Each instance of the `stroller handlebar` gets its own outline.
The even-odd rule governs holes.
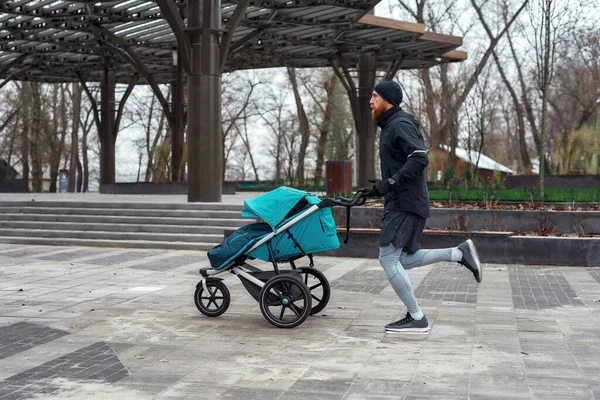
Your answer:
[[[340,197],[336,199],[323,199],[317,204],[319,208],[331,207],[336,206],[341,206],[346,207],[346,237],[344,243],[348,242],[350,227],[350,209],[355,206],[363,205],[366,201],[366,194],[360,189],[355,195],[353,199],[349,199]]]
[[[338,206],[342,206],[348,208],[356,206],[362,206],[366,201],[366,197],[363,191],[359,190],[355,194],[354,198],[350,199],[341,197],[334,199],[324,199],[318,204],[319,208]]]

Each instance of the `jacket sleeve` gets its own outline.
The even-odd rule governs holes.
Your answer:
[[[410,181],[416,178],[427,166],[429,162],[426,150],[425,150],[422,138],[418,131],[410,123],[402,122],[395,127],[394,138],[394,142],[398,149],[407,155],[407,160],[403,167],[394,173],[392,177],[397,183]]]

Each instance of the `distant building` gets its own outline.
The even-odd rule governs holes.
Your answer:
[[[477,163],[477,171],[476,175],[483,181],[491,181],[494,175],[503,180],[509,174],[513,175],[516,172],[501,164],[487,156],[474,151],[469,152],[468,150],[459,147],[455,148],[456,162],[454,166],[448,166],[450,147],[443,145],[435,151],[430,151],[429,155],[430,163],[427,169],[427,176],[429,181],[438,181],[442,180],[443,172],[446,168],[451,167],[456,171],[457,175],[462,177],[468,165]]]
[[[18,173],[13,167],[9,165],[10,164],[3,159],[0,159],[0,180],[13,180],[17,178],[19,174]]]

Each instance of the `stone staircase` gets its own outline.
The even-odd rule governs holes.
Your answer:
[[[184,203],[178,204],[164,203],[105,202],[49,201],[0,201],[0,243],[51,245],[66,245],[194,250],[208,250],[223,241],[224,230],[231,230],[256,221],[239,217],[243,206],[218,203]]]

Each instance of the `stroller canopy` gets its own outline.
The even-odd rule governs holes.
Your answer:
[[[291,215],[297,214],[308,205],[316,204],[320,202],[319,197],[314,194],[284,186],[278,188],[257,197],[245,201],[241,216],[251,218],[260,218],[270,225],[274,232],[276,228]]]

